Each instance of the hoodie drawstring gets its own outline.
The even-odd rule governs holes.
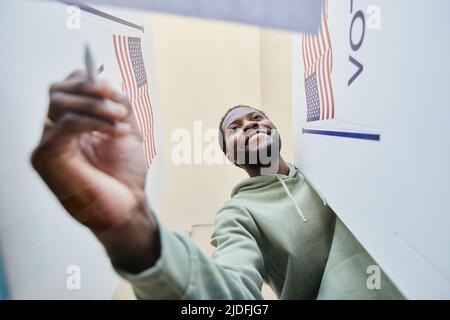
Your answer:
[[[280,176],[276,176],[278,180],[279,180],[287,194],[293,203],[296,209],[296,210],[299,214],[305,223],[306,223],[306,220],[302,211],[293,197],[288,188],[283,180]]]

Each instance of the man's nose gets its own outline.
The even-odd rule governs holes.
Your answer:
[[[248,120],[246,120],[243,125],[243,131],[245,132],[250,129],[257,129],[258,127],[258,126],[257,122]]]

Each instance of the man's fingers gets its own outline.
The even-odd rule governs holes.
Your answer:
[[[88,132],[97,131],[111,134],[115,134],[115,125],[111,122],[102,119],[75,113],[73,112],[68,112],[62,116],[59,120],[52,125],[45,128],[41,141],[38,146],[34,151],[32,155],[32,163],[35,169],[46,166],[49,161],[59,154],[63,154],[67,147],[72,143],[84,132]]]
[[[100,98],[105,99],[109,99],[117,102],[121,99],[123,99],[123,94],[113,89],[109,83],[105,80],[98,80],[94,81],[90,80],[84,72],[78,72],[80,71],[74,73],[65,80],[51,85],[49,90],[51,94],[59,91],[73,94],[86,95]]]
[[[40,145],[37,149],[42,149],[40,153],[46,153],[51,152],[51,150],[58,152],[60,146],[65,147],[67,143],[69,143],[84,133],[92,134],[92,132],[96,132],[113,136],[118,136],[130,133],[134,130],[128,122],[112,122],[104,119],[86,115],[81,113],[71,112],[67,112],[56,122],[48,129],[44,131]]]
[[[49,119],[55,122],[69,112],[84,113],[82,114],[90,115],[110,121],[121,120],[126,120],[129,115],[129,109],[124,105],[108,100],[103,100],[96,98],[85,96],[66,93],[60,91],[56,91],[50,94],[50,104],[48,114]]]
[[[82,133],[87,132],[91,132],[96,131],[101,133],[114,134],[120,134],[126,131],[131,131],[131,125],[125,122],[117,122],[113,123],[101,118],[94,117],[85,115],[81,113],[69,112],[64,115],[55,125],[55,130],[54,134],[64,136],[77,136]]]
[[[51,133],[51,136],[49,140],[51,140],[57,143],[68,139],[72,139],[77,137],[85,132],[89,132],[96,131],[103,132],[111,134],[114,133],[114,124],[106,120],[94,117],[72,112],[67,112],[61,117],[59,121],[55,123],[54,127]]]

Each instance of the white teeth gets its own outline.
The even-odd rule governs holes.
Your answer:
[[[261,130],[259,129],[254,131],[247,137],[250,138],[255,135],[258,134],[262,133],[265,134],[270,135],[270,131],[268,130]]]
[[[245,145],[247,145],[250,139],[254,136],[258,134],[265,134],[270,136],[271,133],[270,130],[266,130],[258,129],[253,131],[246,137],[245,141]]]

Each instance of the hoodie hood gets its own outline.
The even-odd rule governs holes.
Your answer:
[[[243,192],[262,188],[275,183],[279,184],[283,188],[285,193],[290,199],[297,212],[300,216],[304,222],[308,222],[298,204],[295,200],[293,196],[285,182],[285,180],[294,179],[300,179],[300,183],[305,183],[305,181],[311,186],[318,195],[322,201],[325,207],[327,203],[323,195],[319,191],[312,183],[300,170],[297,166],[291,163],[287,163],[288,168],[289,166],[289,171],[288,175],[281,174],[265,175],[253,177],[248,178],[243,180],[234,187],[231,192],[231,197],[233,197],[239,193]]]

